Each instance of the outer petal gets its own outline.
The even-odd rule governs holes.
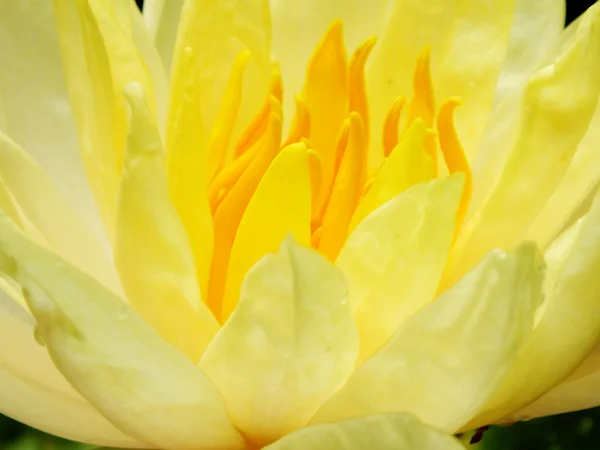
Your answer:
[[[52,2],[45,0],[24,0],[19,2],[5,1],[0,3],[0,102],[0,129],[25,148],[34,159],[39,162],[59,189],[89,223],[98,237],[104,237],[100,218],[84,173],[73,115],[68,99],[54,18]]]
[[[298,431],[265,448],[265,450],[300,450],[316,448],[324,450],[362,450],[366,449],[391,450],[460,450],[464,447],[453,437],[446,435],[439,431],[428,427],[409,414],[386,414],[368,416],[351,420],[341,421],[336,423],[312,426]]]
[[[403,321],[433,299],[443,272],[454,234],[456,212],[460,200],[464,177],[457,175],[426,184],[415,185],[378,209],[361,222],[346,242],[335,264],[344,272],[348,282],[350,297],[361,340],[361,361],[369,357],[391,337]]]
[[[313,423],[328,422],[378,412],[408,411],[415,414],[426,423],[450,433],[455,433],[476,414],[499,385],[509,369],[518,349],[532,328],[534,311],[541,299],[541,286],[543,271],[537,250],[528,244],[513,254],[492,253],[454,287],[404,323],[385,347],[359,367],[343,388],[326,402],[313,419]]]
[[[514,16],[510,32],[510,40],[506,55],[503,61],[496,88],[496,103],[507,97],[521,92],[529,76],[549,55],[554,49],[564,28],[566,9],[566,2],[562,0],[515,0]]]
[[[145,0],[143,8],[143,13],[144,21],[154,41],[167,73],[171,72],[170,71],[178,28],[184,0]]]
[[[589,356],[573,374],[562,383],[552,389],[536,401],[521,410],[516,412],[507,418],[507,420],[526,420],[531,418],[558,414],[590,408],[600,405],[600,346],[597,346]]]
[[[118,180],[122,167],[125,140],[127,128],[123,90],[129,82],[136,81],[142,85],[154,112],[161,119],[165,114],[166,90],[166,80],[157,58],[148,42],[149,37],[141,22],[141,16],[132,1],[110,0],[54,0],[64,66],[66,70],[69,92],[77,123],[85,167],[110,239],[114,236],[114,217]],[[155,87],[161,95],[155,96]],[[140,50],[135,44],[140,43]]]
[[[510,29],[513,18],[515,0],[429,0],[426,8],[420,0],[397,0],[372,55],[367,77],[373,116],[372,136],[380,136],[380,127],[387,111],[396,97],[410,93],[412,76],[419,52],[427,45],[431,48],[433,83],[440,98],[459,96],[465,100],[465,106],[457,112],[456,123],[458,132],[468,154],[474,154],[493,101],[496,83],[509,42]],[[371,162],[377,167],[375,155]]]
[[[201,366],[223,395],[231,418],[237,427],[256,443],[265,444],[305,425],[326,398],[342,385],[354,369],[358,348],[357,336],[342,274],[316,251],[299,246],[291,238],[284,241],[278,254],[265,256],[251,270],[244,281],[239,306],[211,344],[201,362]]]
[[[450,284],[475,264],[494,246],[511,249],[522,240],[529,226],[543,207],[563,177],[594,113],[600,88],[600,5],[594,5],[586,14],[574,37],[554,63],[538,71],[529,81],[523,95],[520,130],[516,142],[496,184],[480,207],[466,224],[458,238],[450,259],[446,285]]]
[[[293,0],[270,0],[273,31],[273,52],[280,65],[285,85],[284,110],[286,119],[291,119],[294,108],[294,96],[301,93],[309,60],[315,48],[333,20],[340,19],[345,23],[345,40],[351,51],[368,38],[379,33],[383,28],[389,7],[395,0],[378,0],[367,2],[360,0],[305,0],[300,2]]]
[[[34,338],[35,319],[4,293],[0,291],[0,399],[0,412],[28,425],[67,439],[98,445],[129,447],[148,447],[125,435],[111,424],[67,382],[54,365],[44,348]]]
[[[117,215],[115,253],[115,262],[126,293],[132,305],[166,341],[176,346],[193,361],[197,362],[218,329],[218,323],[201,298],[194,257],[186,231],[170,199],[163,150],[158,132],[139,85],[131,84],[126,89],[126,96],[131,108],[131,121],[126,153],[124,171],[121,179]]]
[[[160,339],[144,321],[119,299],[89,277],[25,238],[5,215],[0,215],[0,258],[2,270],[24,287],[28,304],[37,320],[37,336],[43,341],[56,365],[77,390],[99,409],[110,421],[133,436],[156,447],[187,450],[202,447],[221,449],[243,448],[243,440],[231,425],[219,394],[202,372],[172,347]]]
[[[514,364],[500,388],[486,405],[484,414],[476,420],[476,426],[498,421],[511,412],[522,408],[564,379],[579,366],[588,353],[600,341],[600,281],[597,276],[600,265],[600,195],[587,216],[555,242],[546,254],[549,270],[545,288],[545,301],[537,314],[534,330],[519,352]]]
[[[495,103],[488,119],[484,134],[472,164],[475,189],[471,203],[471,213],[482,202],[498,177],[498,168],[504,164],[517,136],[519,123],[519,107],[523,90],[529,77],[555,52],[560,38],[564,33],[564,27],[566,4],[565,0],[517,0],[515,4],[515,17],[512,25],[509,45],[498,80],[495,96]]]
[[[586,200],[592,195],[600,180],[600,168],[598,164],[600,157],[599,147],[600,139],[600,108],[597,107],[586,133],[578,148],[576,153],[563,179],[527,232],[527,237],[535,241],[542,247],[547,246],[569,222],[578,209],[585,205]]]
[[[78,211],[74,211],[72,207],[61,192],[57,189],[42,167],[14,142],[0,131],[0,176],[22,213],[52,249],[64,258],[101,281],[105,286],[117,293],[120,293],[120,286],[109,256]]]
[[[307,148],[304,143],[292,145],[282,150],[273,161],[262,178],[244,213],[235,235],[227,275],[227,281],[223,303],[223,318],[226,319],[236,307],[240,294],[242,281],[252,266],[266,254],[277,251],[281,241],[291,233],[299,244],[310,247],[311,189],[309,175]]]

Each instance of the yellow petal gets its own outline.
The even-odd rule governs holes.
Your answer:
[[[12,194],[9,190],[2,178],[0,176],[0,210],[7,214],[11,219],[19,228],[23,229],[23,216],[15,202],[15,200]]]
[[[271,106],[267,118],[267,128],[264,134],[256,144],[257,148],[257,153],[248,163],[247,169],[243,172],[218,206],[214,215],[215,227],[215,246],[214,257],[211,264],[208,303],[214,313],[220,318],[227,268],[229,264],[231,247],[237,230],[246,208],[262,178],[279,152],[281,139],[281,107],[277,99],[270,97]],[[251,154],[247,152],[239,159]]]
[[[169,197],[163,151],[160,139],[140,86],[133,83],[127,87],[126,94],[131,110],[131,121],[126,154],[125,167],[120,186],[115,243],[115,261],[123,286],[132,306],[151,324],[164,339],[177,347],[196,363],[218,329],[217,322],[201,299],[194,258],[187,234]]]
[[[303,93],[311,120],[311,127],[310,146],[315,149],[321,158],[322,166],[322,187],[316,208],[320,210],[326,201],[334,181],[337,143],[339,131],[347,117],[349,104],[348,65],[346,51],[344,46],[343,27],[342,22],[338,20],[333,23],[317,47],[308,65]]]
[[[538,71],[529,81],[523,95],[520,131],[516,142],[496,184],[480,208],[464,226],[451,255],[447,284],[451,283],[476,263],[493,247],[511,249],[521,241],[529,226],[544,206],[564,175],[594,113],[600,88],[600,6],[596,5],[588,11],[572,42],[553,64]]]
[[[120,299],[104,289],[94,280],[49,252],[28,241],[4,215],[0,215],[0,258],[2,271],[23,286],[27,302],[37,321],[37,336],[46,346],[55,364],[76,389],[115,425],[137,439],[156,447],[186,450],[201,447],[220,449],[244,448],[242,439],[231,425],[221,398],[211,383],[197,367],[164,341]]]
[[[446,258],[451,246],[456,220],[456,214],[464,183],[462,174],[412,187],[378,209],[361,222],[349,238],[335,263],[344,273],[348,282],[351,301],[361,340],[361,361],[369,357],[391,337],[403,321],[432,300],[443,272]]]
[[[342,389],[329,399],[313,419],[315,423],[333,421],[371,413],[405,411],[413,413],[426,423],[449,433],[454,433],[468,422],[500,384],[509,369],[519,347],[532,329],[534,312],[542,298],[541,287],[543,272],[541,257],[533,246],[527,244],[513,254],[491,253],[471,272],[435,301],[406,321],[386,345],[356,371]]]
[[[497,84],[495,104],[489,116],[487,125],[476,155],[472,162],[475,189],[471,205],[478,206],[483,201],[499,177],[500,172],[498,168],[504,165],[517,137],[519,125],[519,108],[522,93],[532,73],[549,60],[560,47],[559,43],[578,26],[577,21],[572,23],[564,30],[566,3],[562,0],[517,0],[515,4],[515,19],[512,26],[510,43]]]
[[[432,160],[425,151],[424,142],[426,135],[425,123],[419,118],[403,133],[400,142],[394,149],[375,176],[373,183],[366,195],[362,198],[352,218],[350,230],[354,229],[363,219],[376,209],[413,185],[428,181],[432,178],[433,174]]]
[[[73,389],[56,368],[43,347],[34,338],[35,319],[4,293],[0,291],[0,355],[2,355],[0,365],[0,394],[2,401],[0,412],[28,425],[63,438],[92,444],[125,447],[145,447],[147,446],[127,436],[112,425],[90,404]]]
[[[3,118],[0,128],[12,139],[20,144],[46,171],[57,187],[91,225],[94,233],[103,238],[103,226],[84,173],[73,114],[69,104],[64,70],[60,54],[52,2],[44,0],[26,0],[18,2],[3,3],[0,18],[0,24],[4,37],[0,42],[0,66],[8,69],[0,72],[1,98]],[[24,54],[33,56],[24,59]]]
[[[600,281],[597,276],[600,265],[600,197],[597,197],[592,209],[580,223],[569,230],[550,247],[546,257],[549,269],[545,287],[545,301],[537,314],[535,328],[519,352],[514,364],[500,388],[489,401],[482,416],[476,419],[477,424],[485,424],[499,420],[510,413],[522,408],[564,379],[579,366],[590,351],[600,340],[600,310],[597,305],[600,294]]]
[[[181,100],[176,106],[169,105],[176,110],[167,125],[166,143],[167,165],[170,196],[187,231],[194,253],[201,292],[206,299],[214,246],[214,234],[213,221],[208,199],[208,185],[210,178],[207,168],[207,138],[204,133],[200,108],[200,90],[196,82],[197,72],[191,67],[187,78],[181,81]],[[185,55],[191,61],[193,55],[190,53]]]
[[[239,305],[210,346],[200,364],[224,397],[230,417],[236,426],[256,443],[263,444],[270,442],[304,425],[328,396],[342,385],[353,370],[358,348],[356,332],[347,295],[347,289],[341,272],[315,251],[296,244],[292,238],[286,238],[277,254],[264,256],[250,271],[244,281]]]
[[[311,189],[308,168],[308,152],[305,144],[300,143],[284,148],[273,161],[262,178],[245,211],[235,235],[228,270],[222,314],[222,322],[226,321],[237,305],[243,279],[250,268],[261,258],[268,253],[277,251],[281,242],[288,234],[292,234],[300,245],[310,246]]]
[[[273,53],[281,68],[286,85],[284,107],[286,122],[292,117],[295,95],[301,92],[305,80],[304,76],[312,54],[333,21],[339,19],[345,24],[344,36],[349,49],[355,49],[368,38],[379,33],[385,23],[388,8],[395,0],[373,0],[369,2],[362,0],[304,0],[300,2],[293,0],[279,0],[270,2],[273,30]]]
[[[144,22],[155,42],[156,47],[159,53],[165,69],[167,73],[170,73],[176,37],[184,0],[145,0],[143,7],[143,14]]]
[[[323,450],[361,450],[369,448],[381,450],[460,450],[464,448],[454,437],[446,435],[436,429],[426,426],[413,416],[406,414],[382,414],[366,416],[356,419],[327,424],[312,426],[298,431],[265,448],[265,450],[301,450],[315,448]]]
[[[588,197],[593,194],[600,180],[600,168],[597,163],[598,159],[598,144],[600,140],[600,108],[597,108],[585,135],[562,180],[542,210],[527,231],[526,237],[537,242],[540,247],[545,247],[566,227],[577,209],[582,207]]]
[[[249,50],[253,56],[248,65],[243,99],[236,128],[238,133],[257,110],[266,93],[268,78],[270,71],[270,49],[271,35],[268,3],[262,0],[253,0],[233,3],[223,0],[191,0],[184,3],[179,22],[172,63],[170,99],[168,121],[168,127],[173,127],[177,120],[181,104],[185,101],[186,92],[197,92],[201,118],[206,130],[211,130],[215,122],[228,79],[222,74],[228,74],[239,51]]]
[[[530,75],[549,54],[555,47],[564,28],[566,9],[566,2],[562,0],[515,0],[514,17],[511,28],[509,45],[502,64],[502,68],[498,78],[496,89],[496,102],[500,101],[521,91]],[[481,150],[485,150],[482,145]]]
[[[119,294],[120,285],[111,262],[106,254],[106,249],[102,247],[83,219],[73,209],[42,168],[21,148],[0,132],[0,176],[23,214],[35,227],[51,248],[67,260],[98,279],[103,285]]]
[[[598,371],[599,364],[598,357],[600,353],[598,345],[591,354],[573,374],[563,382],[545,394],[536,401],[521,410],[516,412],[507,418],[509,420],[525,420],[529,418],[546,416],[581,410],[591,408],[600,405],[600,371]]]
[[[515,0],[494,0],[483,5],[475,4],[470,0],[430,0],[425,8],[420,3],[401,1],[395,2],[372,55],[367,78],[373,116],[373,126],[378,127],[383,123],[386,112],[396,97],[410,93],[412,74],[419,52],[426,46],[431,47],[433,84],[440,99],[458,95],[470,106],[462,110],[457,120],[458,132],[469,155],[475,149],[493,101],[496,82],[508,44]],[[371,159],[371,167],[378,167],[382,153],[374,149]],[[372,135],[379,135],[380,129],[372,127]]]
[[[114,215],[118,185],[118,176],[120,171],[118,155],[122,150],[124,135],[118,136],[116,131],[124,126],[119,118],[117,99],[115,95],[109,60],[100,32],[91,12],[88,2],[64,0],[54,0],[55,14],[68,90],[78,131],[84,167],[107,233],[112,243],[114,236]]]

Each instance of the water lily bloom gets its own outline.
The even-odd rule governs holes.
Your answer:
[[[327,0],[184,0],[147,0],[143,15],[126,0],[3,1],[0,7],[0,292],[0,413],[64,438],[108,447],[174,449],[462,449],[452,435],[462,431],[600,404],[600,276],[600,201],[594,193],[599,180],[600,113],[595,114],[600,88],[600,7],[594,6],[564,31],[564,2],[557,0]]]

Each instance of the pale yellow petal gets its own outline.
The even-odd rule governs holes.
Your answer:
[[[19,209],[12,194],[9,190],[5,183],[0,176],[0,210],[7,214],[16,225],[23,229],[23,218],[22,214]]]
[[[466,104],[457,115],[457,126],[458,132],[468,154],[474,154],[493,102],[495,86],[509,42],[510,29],[513,18],[515,0],[474,1],[470,0],[429,0],[426,7],[417,0],[396,2],[374,48],[367,74],[373,121],[372,136],[379,136],[386,112],[399,95],[408,95],[411,91],[412,74],[419,54],[425,47],[430,47],[433,82],[437,95],[441,98],[460,96]],[[376,169],[383,156],[375,148],[371,156],[371,166]]]
[[[302,450],[316,448],[323,450],[362,450],[367,449],[390,450],[460,450],[464,448],[455,438],[425,425],[409,414],[383,414],[366,416],[356,419],[327,424],[312,426],[298,431],[265,448],[265,450]]]
[[[278,253],[266,256],[251,269],[244,281],[239,305],[212,343],[201,362],[201,366],[223,395],[232,421],[246,435],[259,444],[268,443],[305,425],[326,398],[342,385],[354,369],[358,346],[356,331],[347,297],[347,289],[341,272],[315,251],[298,245],[291,237],[284,241]]]
[[[522,90],[528,77],[550,53],[554,51],[564,27],[566,10],[566,2],[562,0],[515,0],[514,15],[511,27],[509,44],[496,85],[495,101],[497,102]]]
[[[114,424],[135,438],[159,448],[190,450],[200,447],[220,449],[243,448],[243,441],[231,424],[219,393],[199,369],[170,345],[166,343],[120,299],[100,286],[96,281],[25,238],[5,215],[0,215],[0,259],[2,271],[22,285],[26,293],[25,298],[37,321],[37,336],[46,346],[54,362],[72,385]]]
[[[434,298],[453,239],[456,214],[464,183],[462,174],[412,187],[376,210],[357,226],[340,253],[336,265],[343,271],[348,283],[350,298],[361,340],[360,361],[370,356],[389,340],[404,320],[420,309]]]
[[[294,96],[301,93],[309,60],[318,44],[332,22],[339,18],[344,24],[344,36],[349,50],[352,51],[371,36],[378,35],[383,28],[389,8],[395,0],[378,0],[366,2],[362,0],[306,0],[302,1],[288,0],[270,0],[273,30],[273,52],[275,59],[279,62],[285,83],[284,100],[284,118],[288,124],[293,116],[294,106]]]
[[[585,135],[562,180],[542,210],[527,231],[526,237],[537,242],[539,246],[543,248],[549,244],[565,226],[568,226],[572,216],[585,202],[588,196],[592,195],[600,180],[600,173],[598,148],[600,141],[600,108],[597,108]]]
[[[124,134],[117,136],[116,130],[123,128],[118,115],[118,106],[113,84],[108,56],[100,32],[87,2],[79,0],[54,0],[56,25],[58,30],[61,51],[69,95],[78,132],[82,158],[88,180],[110,241],[114,239],[114,218],[120,168],[118,162],[118,156],[124,143]]]
[[[78,128],[84,164],[110,239],[114,237],[114,214],[118,179],[122,166],[127,128],[125,106],[122,94],[124,88],[129,82],[136,81],[143,86],[153,111],[157,113],[157,104],[154,87],[156,81],[161,92],[159,118],[164,116],[166,97],[166,80],[163,69],[156,67],[158,58],[148,41],[149,37],[143,26],[140,13],[131,1],[109,0],[54,0],[60,42],[71,102]],[[145,55],[137,48],[136,42],[140,45]],[[149,72],[149,68],[153,68],[154,76]]]
[[[115,248],[115,261],[123,286],[132,306],[147,320],[166,341],[176,346],[196,363],[218,329],[218,323],[201,298],[194,257],[186,231],[169,197],[169,193],[162,145],[154,122],[139,85],[133,84],[126,87],[126,94],[131,110],[131,121],[126,153],[124,173],[121,180],[117,216]]]
[[[595,111],[600,85],[600,4],[589,9],[574,38],[553,63],[537,72],[529,81],[523,94],[520,130],[516,142],[496,184],[481,206],[465,224],[451,255],[446,285],[450,284],[475,264],[493,247],[512,249],[522,240],[529,226],[543,207],[563,177]]]
[[[143,448],[147,446],[127,436],[112,425],[90,404],[73,389],[54,365],[43,346],[34,339],[35,319],[4,293],[0,291],[0,399],[0,413],[38,429],[68,439],[98,445]]]
[[[154,40],[157,49],[167,72],[169,74],[171,66],[179,22],[184,2],[184,0],[145,0],[143,7],[143,15],[145,24]]]
[[[549,270],[545,286],[545,301],[537,313],[535,329],[520,350],[514,364],[500,388],[489,401],[481,417],[476,418],[476,426],[500,420],[514,411],[521,409],[563,380],[580,365],[586,356],[600,340],[600,309],[597,302],[600,297],[600,281],[597,276],[600,265],[600,197],[598,197],[590,211],[582,221],[563,234],[548,250],[546,258]]]
[[[597,346],[594,350],[575,372],[563,382],[545,394],[536,401],[511,415],[506,419],[510,421],[526,420],[532,418],[558,414],[592,408],[600,405],[600,372],[599,368],[600,346]]]
[[[402,135],[400,141],[391,153],[375,176],[373,183],[366,194],[361,200],[352,218],[350,230],[354,229],[363,219],[376,209],[413,185],[428,181],[433,177],[433,167],[431,157],[425,152],[424,142],[426,135],[426,129],[424,121],[418,118]]]
[[[180,107],[185,100],[186,91],[192,90],[200,95],[199,103],[201,118],[206,129],[210,130],[214,125],[225,89],[229,72],[238,53],[243,50],[249,50],[253,56],[246,73],[243,102],[240,109],[240,118],[236,127],[238,133],[256,112],[264,98],[270,72],[270,53],[271,35],[268,3],[263,0],[230,1],[226,0],[189,0],[184,3],[178,29],[172,61],[171,84],[168,127],[174,127]]]
[[[73,208],[39,164],[19,146],[0,131],[0,176],[23,214],[35,227],[50,247],[64,258],[96,278],[104,285],[116,293],[120,293],[120,285],[106,249],[102,247],[84,219]]]
[[[17,2],[9,1],[0,3],[0,27],[2,34],[0,41],[0,67],[5,68],[0,73],[0,103],[4,118],[0,129],[17,142],[42,166],[62,193],[81,214],[98,238],[106,239],[100,218],[84,173],[73,114],[69,103],[54,17],[54,10],[51,0],[23,0]]]
[[[300,245],[310,246],[311,188],[308,167],[308,153],[305,143],[292,145],[282,150],[273,161],[262,178],[245,211],[235,235],[228,270],[222,313],[223,321],[227,319],[237,305],[243,279],[251,267],[266,254],[277,251],[282,240],[290,233]]]
[[[471,202],[471,213],[473,213],[485,198],[499,177],[499,168],[504,165],[517,137],[519,129],[520,104],[523,91],[530,76],[554,55],[560,47],[560,43],[578,25],[574,22],[564,31],[565,12],[566,6],[564,0],[517,0],[515,4],[515,17],[511,30],[511,39],[496,88],[495,103],[488,119],[486,128],[472,164],[475,188]]]
[[[509,369],[518,349],[532,329],[534,312],[542,297],[543,261],[534,246],[528,245],[511,254],[505,254],[499,251],[491,253],[471,272],[431,304],[405,322],[385,347],[359,367],[343,388],[325,403],[313,419],[314,422],[328,422],[372,413],[406,411],[414,414],[426,423],[449,433],[455,433],[470,421],[500,384]]]

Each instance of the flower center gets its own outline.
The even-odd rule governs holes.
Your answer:
[[[209,187],[209,200],[214,222],[215,243],[208,290],[208,305],[224,322],[228,313],[220,311],[232,246],[239,226],[250,200],[271,163],[282,149],[294,144],[306,146],[312,196],[311,229],[311,245],[332,261],[336,259],[350,232],[372,211],[413,184],[429,181],[442,173],[437,159],[440,152],[446,161],[445,173],[465,172],[466,184],[457,217],[457,231],[466,213],[471,193],[470,169],[453,124],[453,112],[460,100],[453,97],[442,104],[437,114],[430,71],[429,49],[425,49],[418,58],[413,79],[413,91],[408,99],[399,96],[389,108],[379,136],[370,136],[368,99],[365,78],[365,68],[368,57],[375,44],[375,38],[370,38],[357,48],[348,63],[343,38],[343,23],[335,20],[317,47],[308,65],[304,90],[295,99],[295,115],[286,138],[282,140],[283,126],[282,114],[283,82],[278,68],[273,69],[267,96],[261,108],[236,142],[230,156],[227,150],[240,104],[244,69],[249,56],[248,52],[240,52],[233,66],[220,113],[209,143],[209,168],[211,176]],[[368,168],[369,152],[382,151],[385,157],[380,167]]]

